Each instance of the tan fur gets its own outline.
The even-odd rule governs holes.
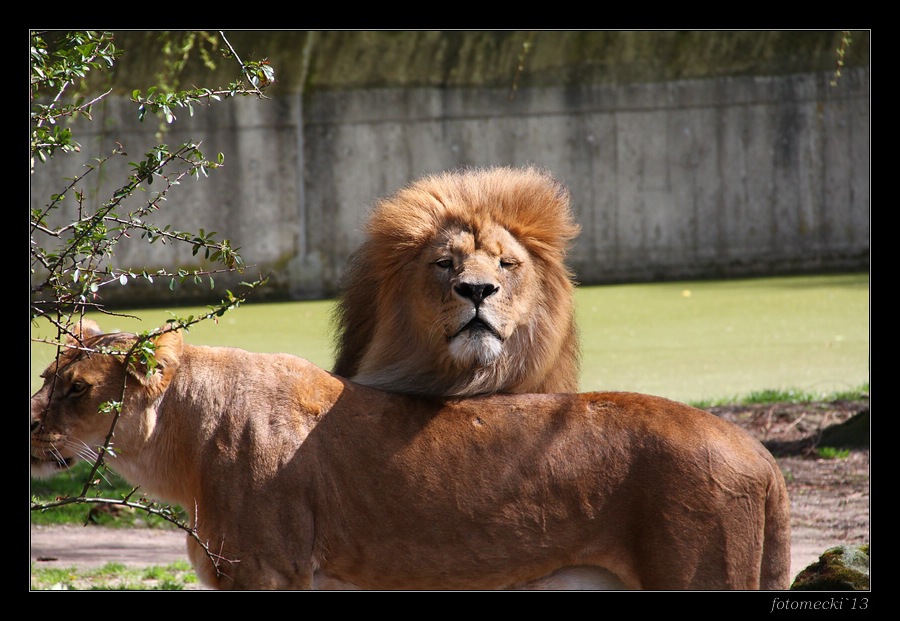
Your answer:
[[[110,427],[110,415],[96,413],[101,402],[120,398],[122,382],[128,381],[124,412],[116,428],[111,466],[151,496],[188,508],[203,541],[225,558],[219,572],[191,538],[188,553],[203,583],[217,588],[268,589],[343,588],[388,589],[618,588],[637,589],[787,589],[790,559],[789,505],[783,478],[772,456],[744,430],[703,411],[665,399],[632,393],[498,395],[468,399],[429,399],[393,394],[351,383],[296,357],[186,345],[176,333],[158,337],[159,368],[149,376],[140,367],[127,374],[119,357],[70,351],[44,374],[45,386],[32,397],[32,469],[35,474],[57,471],[63,458],[90,457],[86,449],[101,444]],[[129,334],[87,337],[90,348],[134,342]]]
[[[579,378],[579,344],[574,318],[573,284],[564,260],[568,246],[579,230],[570,213],[568,190],[545,172],[531,167],[478,169],[431,175],[376,203],[367,226],[367,239],[351,258],[336,310],[337,360],[333,372],[363,384],[405,393],[433,396],[468,396],[500,392],[576,392]],[[471,329],[475,316],[484,322]]]

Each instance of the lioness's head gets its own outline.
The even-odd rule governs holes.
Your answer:
[[[62,354],[42,373],[43,387],[31,397],[31,474],[38,477],[50,476],[81,459],[93,462],[111,430],[115,415],[111,406],[115,403],[124,403],[123,413],[116,425],[116,443],[127,439],[128,434],[149,432],[154,421],[140,419],[143,408],[163,391],[178,364],[177,357],[182,345],[180,333],[166,333],[156,339],[155,354],[157,364],[151,371],[132,356],[126,363],[127,354],[138,339],[134,334],[120,333],[102,334],[94,322],[84,320],[77,328]]]
[[[501,392],[570,392],[578,389],[578,347],[573,315],[571,275],[565,264],[566,250],[579,229],[571,216],[567,189],[546,173],[534,168],[491,168],[429,176],[376,203],[367,227],[367,238],[350,262],[338,308],[338,362],[334,371],[367,385],[416,394],[456,396]]]

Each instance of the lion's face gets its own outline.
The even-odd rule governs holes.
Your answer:
[[[415,278],[423,295],[419,299],[421,307],[412,315],[422,331],[434,330],[434,345],[437,351],[443,350],[459,365],[468,368],[491,364],[499,358],[516,330],[532,323],[535,309],[536,277],[533,263],[527,250],[505,229],[493,226],[477,234],[462,228],[443,231],[424,251],[416,264]]]
[[[570,210],[568,191],[545,172],[531,168],[491,168],[448,173],[425,177],[377,203],[366,227],[367,238],[349,262],[337,308],[338,356],[333,372],[367,385],[393,391],[432,396],[469,396],[499,392],[573,392],[578,386],[578,340],[574,320],[573,285],[565,260],[567,248],[579,229]]]

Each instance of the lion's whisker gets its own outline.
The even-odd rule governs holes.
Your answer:
[[[98,452],[89,445],[81,440],[72,438],[67,439],[65,444],[67,447],[72,449],[72,451],[77,458],[90,463],[95,462],[99,455]]]

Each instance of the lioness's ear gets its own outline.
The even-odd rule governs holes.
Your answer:
[[[179,365],[181,356],[183,351],[183,338],[180,331],[169,331],[162,334],[156,338],[156,359],[160,367],[165,370],[170,368],[173,370]]]
[[[156,393],[163,392],[171,380],[180,364],[180,360],[183,350],[183,339],[181,333],[176,331],[162,333],[154,339],[155,348],[154,357],[157,364],[149,374],[146,365],[142,364],[132,370],[131,374],[136,378],[147,388]]]
[[[100,335],[102,332],[98,325],[95,321],[88,319],[84,319],[82,318],[75,326],[74,332],[83,338]]]
[[[92,320],[82,318],[72,326],[72,332],[74,335],[74,339],[71,335],[66,338],[69,345],[76,345],[88,338],[102,334],[98,324]]]

